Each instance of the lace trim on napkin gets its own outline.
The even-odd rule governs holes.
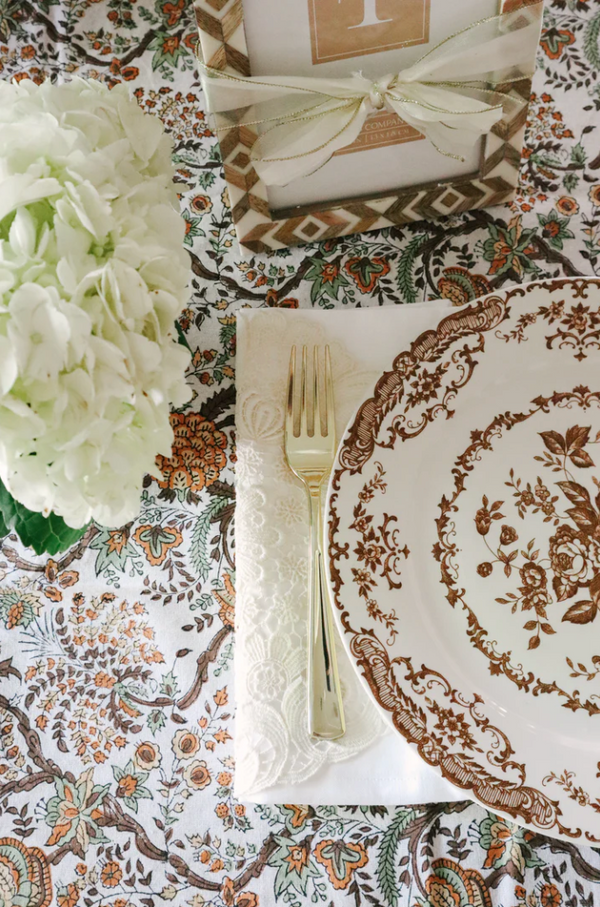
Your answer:
[[[276,785],[297,784],[311,777],[325,764],[349,759],[389,731],[388,727],[371,702],[340,643],[337,647],[347,723],[347,733],[339,742],[312,742],[307,734],[306,685],[308,595],[308,509],[304,490],[286,466],[283,448],[284,405],[291,345],[330,343],[333,365],[337,430],[339,438],[353,412],[379,375],[362,368],[335,339],[325,337],[321,326],[297,314],[270,313],[268,317],[249,318],[240,332],[237,410],[237,532],[236,719],[236,793],[240,798]]]

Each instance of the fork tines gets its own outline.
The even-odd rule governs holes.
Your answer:
[[[305,344],[302,348],[300,370],[297,365],[297,346],[292,347],[289,372],[286,418],[286,434],[297,438],[302,435],[327,437],[330,430],[329,421],[329,414],[333,412],[333,388],[329,345],[325,346],[324,370],[320,361],[319,347],[313,347],[312,362],[309,362],[308,348]],[[319,431],[315,431],[318,425]]]

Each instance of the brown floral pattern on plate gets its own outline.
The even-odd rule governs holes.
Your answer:
[[[380,706],[388,712],[396,729],[410,742],[415,744],[421,757],[459,787],[469,792],[486,806],[515,818],[526,818],[527,824],[545,832],[557,829],[562,835],[575,838],[581,834],[580,829],[570,829],[561,822],[562,810],[550,797],[527,784],[525,768],[514,761],[514,751],[508,738],[486,718],[481,709],[483,701],[477,694],[469,698],[454,688],[442,674],[423,665],[420,670],[415,670],[410,658],[396,658],[392,661],[386,648],[372,632],[363,631],[352,635],[351,652]],[[404,669],[403,684],[398,679],[399,669]],[[507,774],[512,771],[517,777],[508,782]],[[432,688],[437,688],[437,699],[431,695]]]
[[[600,349],[600,310],[593,311],[589,305],[578,302],[568,307],[566,300],[559,300],[547,306],[541,306],[536,313],[528,313],[517,319],[516,327],[506,335],[498,332],[497,336],[506,341],[516,340],[520,343],[526,340],[528,327],[537,323],[538,319],[542,319],[555,328],[555,332],[545,338],[548,349],[552,349],[555,343],[558,348],[572,348],[576,359],[581,360],[586,358],[590,349]],[[585,299],[585,287],[581,286],[574,295]]]
[[[492,502],[485,494],[472,519],[482,544],[484,558],[477,568],[477,574],[485,580],[501,569],[508,580],[518,576],[516,588],[495,599],[514,614],[518,611],[525,614],[523,629],[529,633],[528,650],[538,649],[544,638],[556,634],[557,604],[569,603],[560,614],[560,621],[580,625],[594,621],[600,605],[600,544],[599,479],[591,478],[594,498],[573,473],[593,467],[594,463],[585,447],[590,441],[591,427],[574,425],[563,434],[553,430],[540,433],[540,451],[533,459],[555,474],[560,473],[562,481],[546,483],[539,475],[532,481],[525,482],[507,465],[505,485],[513,492],[507,499]],[[473,646],[488,657],[491,675],[504,674],[522,690],[535,695],[556,693],[564,699],[563,707],[576,711],[582,708],[592,716],[600,712],[596,697],[582,698],[578,690],[567,691],[554,679],[543,680],[532,671],[523,668],[521,651],[501,651],[470,605],[456,560],[460,547],[455,522],[460,500],[469,487],[469,478],[484,451],[490,453],[505,434],[541,413],[547,414],[553,408],[578,407],[585,412],[593,407],[600,408],[600,394],[580,386],[573,391],[536,398],[527,413],[503,413],[495,418],[485,430],[472,432],[472,443],[457,459],[453,470],[454,490],[439,503],[440,517],[436,520],[438,539],[432,553],[441,566],[441,581],[447,588],[447,599],[453,608],[460,604],[467,614],[468,634]],[[554,530],[545,547],[535,541],[536,522],[551,524]],[[571,669],[578,659],[567,655],[567,663]],[[521,522],[518,532],[513,522]]]
[[[486,806],[542,830],[567,837],[600,841],[590,828],[570,827],[564,818],[564,798],[552,799],[545,791],[542,776],[529,782],[527,765],[504,731],[486,716],[485,700],[478,694],[464,695],[447,677],[427,664],[414,665],[407,645],[402,650],[402,624],[393,640],[382,639],[375,619],[365,608],[364,617],[351,610],[345,588],[352,543],[347,541],[358,528],[345,513],[343,528],[340,522],[342,482],[360,473],[368,483],[383,466],[375,455],[418,438],[435,420],[454,418],[457,399],[471,381],[490,342],[523,343],[528,325],[547,323],[542,307],[527,306],[528,294],[543,289],[562,297],[553,316],[568,317],[567,299],[585,300],[596,282],[584,280],[552,281],[520,287],[485,299],[443,319],[438,327],[419,336],[377,383],[372,397],[361,406],[343,441],[329,492],[329,562],[331,587],[344,636],[354,662],[379,706],[388,714],[397,730],[416,747],[423,759]],[[512,486],[502,501],[485,497],[470,516],[482,541],[494,527],[499,536],[494,558],[487,557],[477,574],[482,581],[499,567],[512,576],[518,568],[518,580],[534,614],[541,609],[542,592],[551,588],[553,596],[576,597],[577,592],[591,587],[592,579],[564,584],[579,564],[582,528],[572,514],[559,513],[551,480],[528,487],[516,473],[506,475]],[[521,538],[519,507],[536,508],[542,519],[555,520],[550,564],[540,564],[541,556]],[[574,468],[588,456],[587,422],[581,417],[562,436]],[[593,350],[600,348],[600,306],[586,305],[587,324],[599,330],[583,333],[576,347],[576,362],[582,363]],[[545,348],[562,354],[573,345],[565,323],[560,326],[561,336],[544,336]],[[562,692],[515,667],[513,681],[538,685],[537,693]],[[552,450],[540,440],[540,472],[551,468]],[[561,490],[563,502],[585,507],[571,498],[573,478],[566,478]],[[497,671],[511,672],[510,659],[500,653],[495,657]],[[570,392],[572,400],[595,396],[585,387]],[[532,412],[552,405],[552,397],[534,400]],[[448,597],[455,606],[459,598],[448,576]],[[565,691],[580,710],[587,705]],[[504,507],[508,499],[514,512],[509,520]],[[457,495],[465,479],[456,472]],[[554,394],[556,406],[567,399]],[[444,499],[443,508],[452,507],[450,499]],[[470,627],[473,642],[478,626]],[[588,671],[595,677],[596,661]],[[444,558],[441,543],[437,559]],[[514,424],[528,417],[521,414]]]
[[[420,435],[430,423],[442,413],[452,415],[452,405],[460,389],[468,383],[477,365],[476,355],[484,349],[483,334],[500,324],[507,314],[506,302],[501,297],[488,297],[478,304],[471,305],[444,318],[437,329],[425,332],[412,344],[410,350],[400,354],[393,363],[392,370],[385,373],[376,385],[373,396],[362,405],[340,451],[340,461],[343,468],[353,472],[359,471],[372,455],[376,446],[392,448],[398,436],[403,440]],[[438,361],[457,339],[464,338],[472,343],[465,342],[463,349],[455,353],[456,378],[448,384],[441,397],[429,370],[423,363]],[[384,441],[378,439],[379,430],[386,415],[405,399],[405,404],[395,421],[388,438]],[[411,413],[421,402],[434,400],[416,422],[411,422]]]
[[[361,537],[353,551],[360,566],[352,569],[354,582],[358,585],[360,598],[364,598],[369,616],[385,625],[389,633],[388,645],[394,640],[398,632],[396,611],[383,612],[371,592],[377,586],[376,571],[381,570],[380,577],[386,579],[390,589],[400,589],[402,585],[400,565],[402,558],[407,559],[410,553],[405,544],[402,548],[399,538],[398,520],[396,516],[384,513],[380,526],[374,520],[374,515],[368,512],[367,507],[377,493],[385,494],[388,485],[383,480],[385,473],[380,462],[375,462],[375,475],[364,484],[359,496],[359,500],[354,509],[354,521],[350,528],[356,531]]]

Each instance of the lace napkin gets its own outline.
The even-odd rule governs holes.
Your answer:
[[[235,667],[236,713],[236,797],[255,802],[294,802],[326,804],[402,804],[464,799],[464,795],[428,767],[377,711],[338,640],[338,655],[347,725],[346,735],[338,742],[313,742],[307,734],[306,687],[308,591],[308,509],[304,490],[286,466],[283,447],[284,406],[291,345],[329,344],[331,349],[338,439],[342,435],[353,412],[397,354],[422,331],[435,326],[448,307],[447,302],[346,311],[242,310],[238,315],[237,392],[237,500],[236,523],[237,598]]]

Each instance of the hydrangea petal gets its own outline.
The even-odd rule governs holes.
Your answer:
[[[179,215],[168,141],[159,120],[143,113],[121,85],[110,91],[103,84],[76,79],[66,84],[0,83],[0,475],[8,490],[28,509],[57,513],[76,529],[93,518],[106,525],[118,525],[136,516],[144,474],[153,467],[156,453],[168,454],[172,436],[169,418],[169,400],[180,406],[192,396],[184,381],[190,353],[177,343],[173,321],[188,299],[189,259],[183,245],[185,225]]]

